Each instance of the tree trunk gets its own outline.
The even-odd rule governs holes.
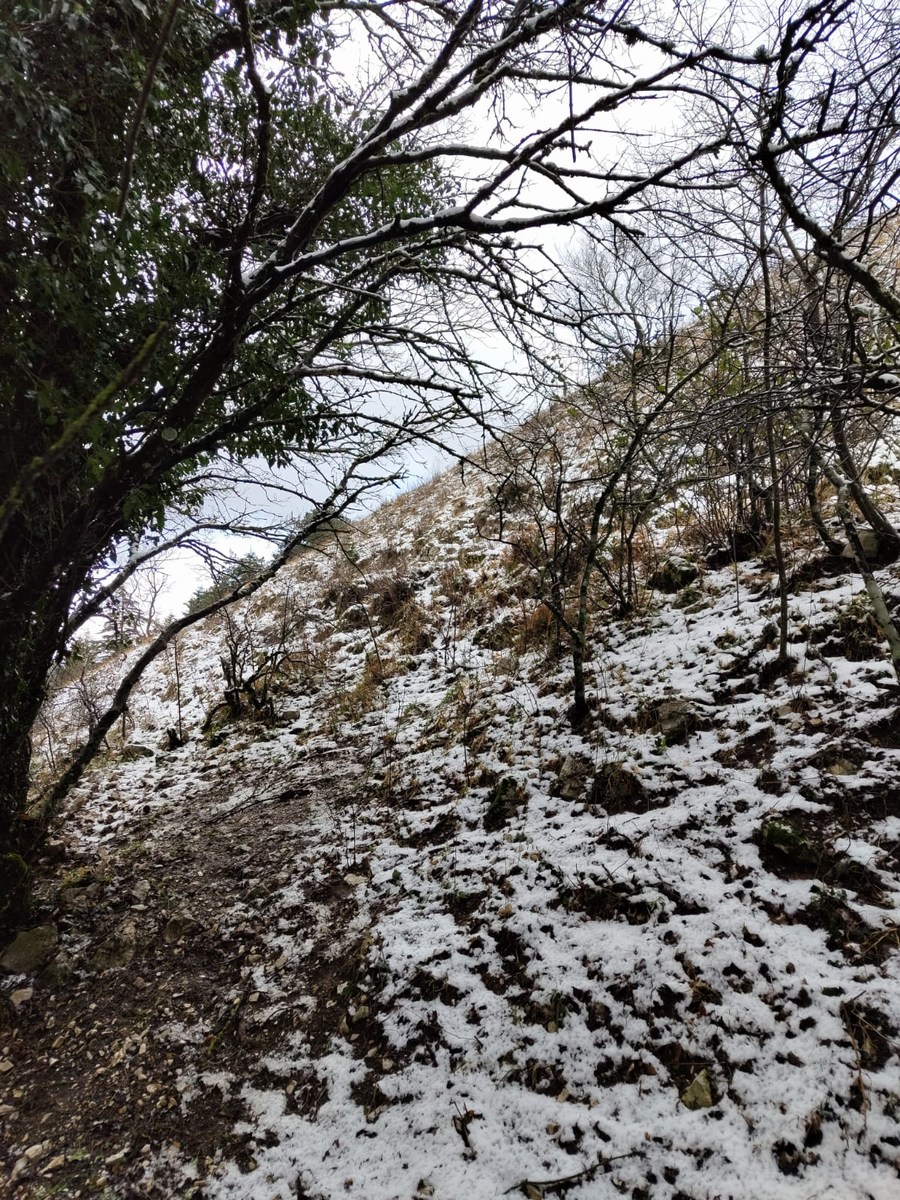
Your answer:
[[[849,493],[866,522],[878,534],[892,547],[900,547],[900,537],[892,524],[862,485],[860,479],[860,472],[848,442],[844,415],[839,403],[835,402],[831,407],[831,423],[839,465],[846,481]]]
[[[44,697],[45,681],[53,662],[63,621],[58,600],[52,596],[35,612],[19,606],[8,592],[0,603],[0,927],[14,925],[22,917],[27,897],[25,885],[26,871],[24,860],[38,836],[34,823],[25,819],[25,810],[28,797],[32,748],[31,733]]]
[[[890,657],[896,680],[900,685],[900,631],[895,623],[885,602],[884,595],[867,560],[853,517],[850,505],[850,487],[847,483],[838,489],[838,511],[852,552],[864,583],[876,621],[889,647]]]
[[[573,682],[573,703],[570,710],[572,724],[577,727],[581,724],[588,712],[585,683],[584,665],[585,643],[580,631],[574,629],[571,640],[572,648]]]
[[[770,249],[766,226],[767,211],[765,185],[760,187],[759,259],[763,281],[764,303],[762,348],[765,401],[767,407],[766,420],[766,440],[769,462],[770,501],[774,551],[779,585],[779,637],[778,664],[786,665],[788,660],[788,630],[789,616],[787,576],[782,533],[781,506],[781,473],[779,469],[774,413],[775,395],[772,345],[773,337],[773,289],[768,256]]]
[[[819,472],[815,455],[811,451],[808,460],[805,481],[806,497],[811,520],[822,542],[830,554],[835,555],[841,552],[843,543],[831,534],[824,520],[818,495]]]
[[[70,608],[88,580],[92,566],[101,561],[122,522],[122,497],[116,497],[106,512],[98,511],[92,496],[77,509],[81,482],[77,453],[54,472],[37,479],[31,489],[27,508],[9,514],[0,544],[0,856],[24,855],[26,859],[41,835],[40,823],[26,818],[32,753],[31,730],[39,714],[52,666],[65,648]],[[0,881],[0,921],[12,919],[9,910],[9,881]]]
[[[837,511],[868,595],[876,621],[889,647],[891,662],[898,684],[900,684],[900,632],[886,604],[882,590],[869,564],[862,545],[853,515],[850,502],[852,492],[848,481],[823,456],[818,456],[819,465],[837,490]]]

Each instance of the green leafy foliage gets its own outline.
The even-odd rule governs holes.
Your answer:
[[[258,306],[249,335],[229,295],[246,264],[265,260],[335,165],[352,151],[360,117],[343,113],[325,68],[332,37],[309,2],[290,3],[254,32],[256,56],[277,55],[282,66],[269,81],[268,164],[260,174],[260,115],[237,30],[204,6],[181,7],[172,35],[154,63],[167,8],[160,0],[106,0],[88,7],[65,0],[49,11],[34,3],[14,4],[0,32],[0,97],[9,120],[0,145],[2,229],[0,236],[0,298],[11,315],[0,331],[0,404],[12,415],[10,440],[0,454],[3,477],[15,481],[28,461],[40,465],[97,394],[133,366],[136,354],[154,330],[164,329],[148,370],[122,383],[54,457],[55,488],[75,498],[121,474],[126,460],[159,447],[136,485],[121,490],[113,535],[160,527],[166,508],[181,498],[209,451],[225,446],[233,459],[260,457],[272,466],[286,462],[289,446],[314,444],[340,427],[340,419],[289,370],[298,344],[310,344],[334,319],[336,303],[316,278],[305,279],[287,305],[283,296]],[[443,186],[435,168],[405,165],[366,175],[323,215],[312,244],[326,244],[426,207]],[[228,376],[184,395],[194,355],[217,345]],[[385,320],[390,308],[388,280],[354,320]],[[149,88],[141,120],[139,98]],[[255,212],[248,196],[259,188]]]
[[[195,515],[204,502],[210,472],[249,460],[281,468],[295,451],[321,447],[346,431],[347,409],[326,387],[311,388],[302,369],[325,351],[337,370],[369,329],[386,325],[403,270],[348,248],[337,271],[345,286],[335,287],[327,264],[307,270],[289,285],[250,296],[250,279],[277,251],[302,215],[307,223],[289,253],[310,253],[438,204],[447,188],[435,167],[397,163],[347,177],[325,197],[324,183],[355,146],[364,116],[346,103],[327,61],[336,37],[311,0],[279,4],[187,5],[174,0],[13,0],[0,20],[0,303],[6,317],[0,328],[0,598],[0,745],[0,840],[28,792],[29,733],[54,659],[64,652],[72,606],[92,594],[120,548],[161,534],[173,509]]]

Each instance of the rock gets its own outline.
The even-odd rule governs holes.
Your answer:
[[[894,541],[885,537],[869,527],[863,527],[856,530],[865,557],[870,566],[876,566],[887,565],[894,562],[900,554],[900,546]],[[844,543],[839,556],[845,559],[855,560],[853,551],[849,543]]]
[[[650,576],[647,582],[649,587],[665,593],[677,593],[686,588],[699,577],[699,569],[695,564],[680,556],[671,556],[662,563]]]
[[[489,791],[487,806],[483,820],[484,829],[488,832],[497,832],[505,827],[526,798],[521,786],[513,777],[507,776],[500,779]]]
[[[682,698],[671,698],[645,704],[639,714],[639,727],[646,731],[654,732],[671,745],[682,743],[701,727],[701,718],[691,702]]]
[[[100,883],[89,883],[87,887],[69,888],[60,888],[59,901],[63,908],[89,908],[91,900],[100,892]]]
[[[636,774],[623,762],[607,762],[595,773],[591,793],[591,801],[602,806],[613,816],[626,811],[642,811],[646,805],[646,792],[643,784]]]
[[[7,1074],[13,1070],[13,1063],[8,1059],[2,1059],[0,1062],[0,1075],[4,1075]]]
[[[788,865],[795,869],[801,868],[806,869],[818,867],[822,859],[824,849],[815,845],[804,833],[802,829],[787,818],[782,817],[770,819],[764,822],[756,838],[760,847],[763,864],[770,868]]]
[[[0,969],[12,974],[31,974],[38,970],[58,946],[58,932],[54,925],[43,925],[21,932],[7,947],[0,958]]]
[[[588,781],[593,775],[593,763],[583,756],[569,755],[563,761],[559,772],[556,790],[561,798],[568,801],[578,801],[584,797]]]
[[[687,612],[692,611],[698,611],[705,607],[709,607],[708,602],[703,599],[703,595],[699,588],[692,586],[688,586],[678,593],[672,603],[673,607],[677,609],[682,609]],[[699,610],[697,607],[699,603]]]
[[[695,1110],[712,1107],[714,1102],[712,1094],[711,1084],[707,1070],[703,1068],[694,1078],[688,1087],[681,1095],[681,1101],[688,1109]]]
[[[849,760],[841,757],[824,767],[825,772],[837,777],[854,775],[858,773],[858,769],[854,763]]]
[[[52,990],[63,987],[70,979],[75,968],[75,959],[68,951],[60,951],[43,969],[35,980],[41,988]]]
[[[682,699],[663,700],[658,706],[656,713],[656,725],[660,734],[671,744],[685,740],[697,729],[698,719],[696,711],[690,703]]]
[[[363,604],[359,603],[348,606],[339,616],[339,628],[346,631],[353,631],[367,628],[369,619],[368,611]]]
[[[125,762],[133,762],[141,759],[156,758],[155,752],[150,748],[136,743],[123,747],[119,754],[120,761]]]
[[[53,1157],[43,1168],[44,1172],[52,1172],[59,1169],[67,1162],[65,1154],[60,1154]]]
[[[777,719],[781,721],[791,730],[800,730],[805,724],[804,717],[800,714],[793,711],[787,706],[783,706],[774,713]]]
[[[180,913],[170,918],[163,931],[163,939],[166,944],[172,944],[178,941],[186,934],[197,928],[199,924],[197,920],[188,914]]]
[[[32,999],[33,993],[33,988],[28,987],[13,990],[9,998],[11,1006],[17,1010],[26,1004]]]
[[[184,745],[184,737],[173,726],[166,729],[163,739],[160,743],[161,748],[169,752],[174,751],[180,748]]]
[[[13,1183],[25,1172],[41,1160],[52,1146],[48,1142],[34,1144],[26,1149],[13,1168],[10,1178]]]
[[[3,901],[3,914],[6,923],[12,926],[27,919],[28,913],[29,878],[30,874],[29,867],[20,854],[14,852],[0,853],[0,895]]]
[[[723,535],[720,541],[707,547],[704,557],[705,564],[713,569],[719,569],[733,563],[749,560],[764,549],[766,542],[766,536],[764,532],[757,533],[746,529],[728,529],[723,531]]]
[[[134,958],[137,942],[137,930],[133,920],[125,920],[105,939],[96,947],[89,959],[90,968],[100,972],[123,968],[129,965]]]
[[[143,879],[137,880],[132,890],[132,895],[138,903],[144,903],[148,898],[152,890],[152,886],[149,880]]]
[[[62,878],[60,882],[60,888],[67,890],[71,890],[84,888],[95,882],[96,876],[92,868],[83,865],[74,868],[66,873]]]

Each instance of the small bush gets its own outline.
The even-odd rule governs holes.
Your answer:
[[[384,628],[394,628],[399,623],[405,608],[412,599],[414,594],[412,583],[404,574],[385,574],[373,580],[368,589],[368,608],[371,616],[379,620]]]
[[[881,631],[872,610],[867,595],[860,593],[839,614],[837,620],[837,632],[843,643],[845,657],[850,661],[864,661],[880,658],[883,652]]]
[[[520,645],[523,652],[542,645],[549,640],[555,628],[555,619],[546,604],[540,603],[524,617],[520,627]]]
[[[434,633],[428,613],[412,598],[403,608],[396,623],[396,631],[400,648],[403,653],[410,655],[420,654],[431,648]]]
[[[493,786],[488,797],[488,804],[483,823],[486,832],[496,832],[505,827],[517,808],[521,806],[525,798],[523,790],[516,780],[510,777],[504,777]]]
[[[338,571],[332,579],[324,594],[324,599],[327,604],[334,606],[336,618],[341,618],[349,609],[354,608],[362,604],[366,596],[366,588],[363,582],[357,578],[348,579],[343,571]]]

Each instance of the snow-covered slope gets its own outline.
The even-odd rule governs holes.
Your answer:
[[[4,1050],[22,1095],[4,1115],[19,1194],[35,1197],[60,1180],[63,1194],[172,1195],[227,1200],[401,1200],[565,1196],[570,1200],[711,1198],[885,1200],[900,1194],[900,976],[897,865],[900,854],[900,720],[853,575],[800,574],[791,599],[793,670],[774,672],[772,571],[757,562],[702,575],[687,595],[650,593],[629,619],[595,618],[589,667],[595,708],[577,731],[568,718],[570,672],[524,568],[487,532],[485,487],[456,471],[380,510],[326,553],[305,555],[246,612],[192,634],[147,676],[118,745],[74,793],[40,901],[60,932],[61,959],[23,1010]],[[120,1027],[99,1057],[131,1098],[117,1116],[91,1096],[92,1067],[65,1057],[45,1019],[115,1023],[112,997],[138,986],[142,1024],[129,1042]],[[280,646],[265,711],[201,726],[222,698],[221,659],[232,637],[253,660]],[[24,1153],[39,1138],[26,1115],[55,1054],[82,1122],[55,1121],[33,1162]],[[180,723],[187,743],[165,751],[165,730]],[[887,592],[900,595],[897,566],[880,573]],[[92,1104],[104,1118],[91,1134]]]

